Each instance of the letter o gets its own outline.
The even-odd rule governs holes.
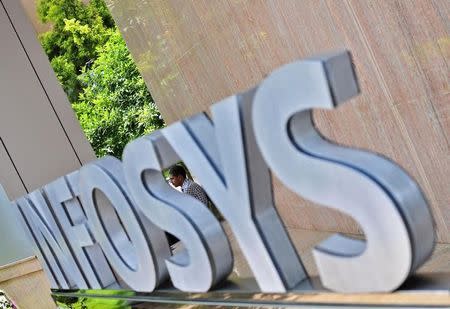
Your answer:
[[[140,292],[152,292],[156,285],[155,267],[150,247],[142,229],[132,201],[129,197],[122,175],[121,162],[117,159],[110,157],[105,157],[80,169],[80,197],[88,219],[88,225],[102,249],[115,273],[120,276],[127,287]],[[104,168],[104,164],[108,164],[108,169]]]

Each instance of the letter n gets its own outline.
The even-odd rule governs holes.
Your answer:
[[[77,288],[84,289],[88,287],[74,258],[64,238],[60,228],[56,222],[41,191],[37,190],[28,195],[20,198],[15,201],[19,215],[19,219],[22,223],[30,239],[34,245],[34,250],[44,269],[50,281],[52,289],[64,289]]]

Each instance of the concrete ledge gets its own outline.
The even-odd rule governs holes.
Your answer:
[[[0,290],[3,290],[14,303],[20,308],[28,309],[29,308],[55,308],[56,306],[50,294],[51,292],[49,283],[45,275],[39,262],[36,257],[30,257],[0,267]]]
[[[6,265],[0,266],[0,283],[17,278],[23,276],[33,273],[33,272],[42,271],[42,268],[38,261],[36,257],[29,257]]]

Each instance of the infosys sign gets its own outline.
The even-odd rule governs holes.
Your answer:
[[[318,244],[312,251],[323,287],[338,292],[386,292],[395,290],[429,258],[434,247],[433,221],[426,199],[415,181],[395,163],[375,153],[339,146],[327,140],[316,130],[312,114],[313,109],[333,109],[359,93],[359,88],[349,52],[341,52],[286,64],[274,71],[257,86],[249,91],[229,97],[213,105],[209,116],[205,113],[198,114],[131,142],[125,148],[122,161],[112,157],[101,158],[13,202],[17,215],[33,242],[36,253],[54,289],[124,289],[150,293],[169,279],[177,289],[187,292],[207,292],[229,277],[233,267],[233,257],[228,239],[219,221],[201,202],[170,187],[162,175],[163,170],[182,160],[200,182],[227,222],[243,253],[262,292],[287,292],[309,277],[287,233],[274,205],[271,172],[296,194],[320,205],[338,210],[356,220],[364,232],[365,242],[337,234]],[[183,250],[171,252],[164,232],[174,234],[184,245]]]

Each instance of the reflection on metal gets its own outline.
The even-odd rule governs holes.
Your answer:
[[[175,287],[183,291],[202,292],[208,291],[212,286],[227,278],[232,271],[233,261],[231,250],[226,235],[217,219],[201,202],[190,196],[177,191],[168,185],[162,174],[163,170],[178,162],[179,158],[159,132],[150,135],[136,140],[128,145],[124,152],[124,166],[127,180],[132,194],[143,213],[159,227],[174,235],[184,243],[185,249],[166,260],[171,280]]]
[[[170,254],[164,233],[150,222],[141,216],[130,195],[126,184],[121,162],[115,158],[107,156],[81,168],[80,173],[80,196],[88,219],[87,222],[94,237],[99,243],[113,270],[124,281],[125,286],[137,291],[151,291],[161,282],[168,276],[162,260]],[[153,245],[160,250],[155,252]]]
[[[16,201],[19,216],[34,243],[36,252],[54,288],[119,288],[148,293],[168,282],[169,275],[173,285],[182,291],[203,292],[220,285],[231,272],[233,261],[229,243],[218,221],[200,202],[171,188],[161,175],[162,170],[182,159],[201,182],[209,195],[228,222],[254,275],[258,292],[292,292],[299,286],[311,290],[311,283],[274,207],[270,170],[300,196],[340,211],[354,218],[365,232],[366,242],[335,235],[315,247],[314,254],[321,282],[327,289],[343,292],[382,292],[395,290],[427,260],[434,247],[434,229],[427,203],[417,184],[396,164],[378,155],[353,149],[339,147],[325,140],[315,129],[311,114],[313,108],[333,108],[359,92],[349,53],[343,52],[285,65],[268,76],[260,85],[245,93],[227,98],[211,107],[212,120],[202,113],[132,142],[124,150],[124,162],[111,157],[105,157]],[[164,231],[172,233],[183,241],[185,249],[171,256]]]
[[[94,243],[91,238],[86,223],[86,217],[77,196],[79,196],[79,172],[77,171],[60,178],[45,186],[44,189],[51,209],[59,223],[70,246],[81,268],[90,288],[95,289],[100,289],[110,287],[115,284],[115,288],[118,288],[116,280],[98,243]]]
[[[332,108],[344,102],[359,92],[349,53],[341,53],[289,64],[275,71],[261,83],[255,94],[253,110],[254,130],[259,147],[269,166],[285,185],[301,196],[319,204],[339,210],[355,218],[364,231],[367,241],[363,242],[338,235],[333,236],[316,247],[314,254],[321,279],[327,288],[342,292],[393,291],[431,255],[434,245],[433,221],[422,193],[413,180],[399,167],[390,161],[378,155],[353,149],[340,147],[325,140],[315,129],[311,113],[314,108]]]
[[[162,131],[163,134],[181,158],[203,185],[209,196],[229,224],[262,291],[271,292],[283,292],[296,285],[307,277],[303,267],[275,210],[271,189],[270,174],[256,147],[249,123],[242,129],[241,119],[245,119],[243,113],[249,114],[249,108],[242,103],[252,103],[244,97],[234,96],[212,106],[213,124],[204,113],[170,126]]]
[[[34,248],[43,267],[49,277],[50,281],[52,287],[57,286],[67,289],[83,286],[88,287],[74,258],[55,219],[52,215],[46,201],[42,195],[42,191],[38,189],[27,196],[18,199],[16,203],[22,216],[19,216],[23,221],[24,226],[26,226],[30,235],[34,241],[35,248]]]
[[[259,293],[256,281],[249,279],[239,279],[229,280],[220,285],[214,292],[204,293],[183,293],[171,288],[161,288],[152,293],[138,293],[130,291],[98,290],[80,290],[75,292],[59,291],[53,291],[53,297],[62,308],[66,305],[71,305],[73,309],[78,305],[84,305],[88,308],[95,308],[95,304],[111,302],[115,304],[114,308],[154,308],[155,304],[164,304],[164,308],[178,308],[181,304],[193,306],[202,306],[239,307],[267,307],[272,308],[276,307],[334,308],[338,307],[347,308],[397,308],[401,307],[412,308],[422,308],[430,306],[430,299],[433,299],[432,308],[448,308],[450,304],[450,277],[439,275],[417,276],[407,281],[399,290],[392,294],[379,294],[341,295],[329,293],[320,283],[319,278],[310,278],[287,293]],[[358,298],[358,305],[355,305],[355,298]]]

